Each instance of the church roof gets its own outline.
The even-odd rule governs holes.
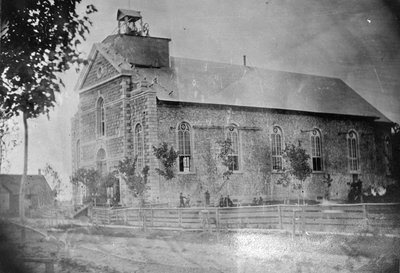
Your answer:
[[[264,69],[239,65],[172,57],[170,59],[170,67],[153,68],[149,67],[135,67],[123,53],[117,51],[107,39],[102,43],[96,45],[97,50],[109,60],[114,66],[119,68],[120,72],[130,70],[132,74],[136,74],[143,79],[154,82],[153,88],[157,88],[157,96],[159,100],[164,101],[230,105],[264,108],[325,114],[333,114],[375,118],[379,121],[386,122],[392,122],[344,82],[338,78]]]
[[[140,69],[139,73],[145,74],[148,80],[156,78],[159,88],[157,94],[159,100],[168,101],[232,105],[296,111],[368,117],[374,117],[383,122],[391,122],[387,118],[345,83],[341,79],[281,71],[276,71],[251,67],[171,57],[171,68],[155,69]]]

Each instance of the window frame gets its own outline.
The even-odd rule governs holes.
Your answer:
[[[356,130],[351,129],[353,130],[349,130],[346,136],[346,145],[348,164],[348,168],[350,173],[355,174],[359,174],[361,170],[360,163],[360,157],[359,140],[359,136]],[[353,168],[354,164],[355,163],[357,168],[355,169]]]
[[[98,138],[99,137],[105,137],[106,133],[106,128],[105,119],[106,113],[105,115],[104,99],[103,97],[99,97],[97,101],[96,111],[96,115],[97,125],[96,123],[97,130],[96,130]]]
[[[76,142],[76,167],[75,165],[76,169],[77,170],[78,170],[80,165],[80,159],[81,149],[80,144],[80,140],[79,138]]]
[[[272,172],[278,173],[283,171],[283,145],[282,147],[284,137],[283,136],[283,132],[282,127],[278,126],[279,125],[274,125],[272,129],[272,133],[270,134],[271,144],[271,163]],[[277,141],[277,136],[279,136],[279,140],[280,144],[278,148]],[[279,166],[279,161],[280,163],[280,168],[276,168],[273,168],[277,165]],[[280,150],[280,152],[278,155],[278,150]],[[276,161],[278,164],[273,163]],[[274,154],[275,149],[276,150],[275,154],[274,156]]]
[[[391,168],[391,161],[393,160],[392,153],[392,147],[391,142],[392,140],[390,136],[385,134],[384,136],[383,134],[383,141],[384,151],[385,172],[387,176],[390,176],[392,171]]]
[[[231,140],[232,144],[231,148],[232,148],[233,153],[232,151],[229,155],[228,153],[228,158],[233,157],[237,159],[233,161],[234,166],[228,166],[228,170],[232,171],[233,172],[239,172],[241,171],[240,148],[240,135],[238,127],[236,124],[232,123],[225,127],[225,140],[228,140],[230,134],[237,136],[236,137],[236,150],[234,146],[235,142]]]
[[[189,122],[184,120],[178,123],[176,129],[177,142],[178,152],[178,173],[183,174],[189,173],[193,173],[194,169],[193,150],[193,127]],[[186,152],[187,148],[189,149],[189,153]],[[181,147],[184,149],[182,154]],[[180,136],[182,133],[182,138]],[[181,139],[183,140],[181,144]],[[187,146],[187,141],[189,143]]]
[[[143,127],[141,123],[136,123],[136,125],[134,127],[134,150],[135,158],[137,155],[136,168],[137,169],[136,172],[140,174],[141,174],[142,170],[144,167],[145,160],[144,141],[144,134]],[[142,155],[139,155],[139,148],[140,146],[141,154]],[[138,132],[136,128],[140,127],[140,131]],[[139,132],[140,134],[141,139],[138,138],[138,134]]]
[[[311,132],[310,134],[311,162],[312,172],[315,173],[319,173],[324,172],[323,151],[322,135],[320,130],[318,128],[314,128]],[[318,171],[315,165],[314,167],[314,162],[317,162],[319,158],[320,165],[320,169]],[[316,139],[319,139],[319,148],[318,148],[317,144]],[[314,157],[316,160],[314,161]]]

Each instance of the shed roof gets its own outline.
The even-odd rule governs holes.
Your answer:
[[[28,175],[27,178],[26,192],[29,194],[40,193],[44,190],[47,191],[51,191],[51,189],[43,175]],[[15,195],[19,195],[19,191],[21,182],[22,175],[4,174],[0,174],[0,184],[9,190]]]

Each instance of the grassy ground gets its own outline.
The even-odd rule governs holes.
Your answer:
[[[18,272],[16,268],[21,264],[19,257],[23,256],[46,257],[53,257],[56,261],[55,271],[60,273],[69,272],[191,272],[395,272],[395,260],[400,257],[400,240],[396,238],[356,235],[358,236],[306,236],[293,238],[288,234],[237,233],[229,232],[218,233],[198,232],[154,231],[145,232],[133,229],[126,230],[110,229],[99,226],[84,227],[68,226],[60,226],[45,237],[35,232],[27,230],[25,243],[21,243],[21,230],[15,226],[2,223],[1,228],[0,256],[2,265],[9,264],[15,266],[14,270],[1,272]],[[27,265],[31,267],[20,272],[44,272],[39,266]]]

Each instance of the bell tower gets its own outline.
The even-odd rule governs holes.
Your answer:
[[[117,13],[118,29],[118,34],[123,34],[137,36],[149,36],[149,26],[147,23],[143,24],[142,15],[141,17],[140,11],[122,9],[118,9]]]

